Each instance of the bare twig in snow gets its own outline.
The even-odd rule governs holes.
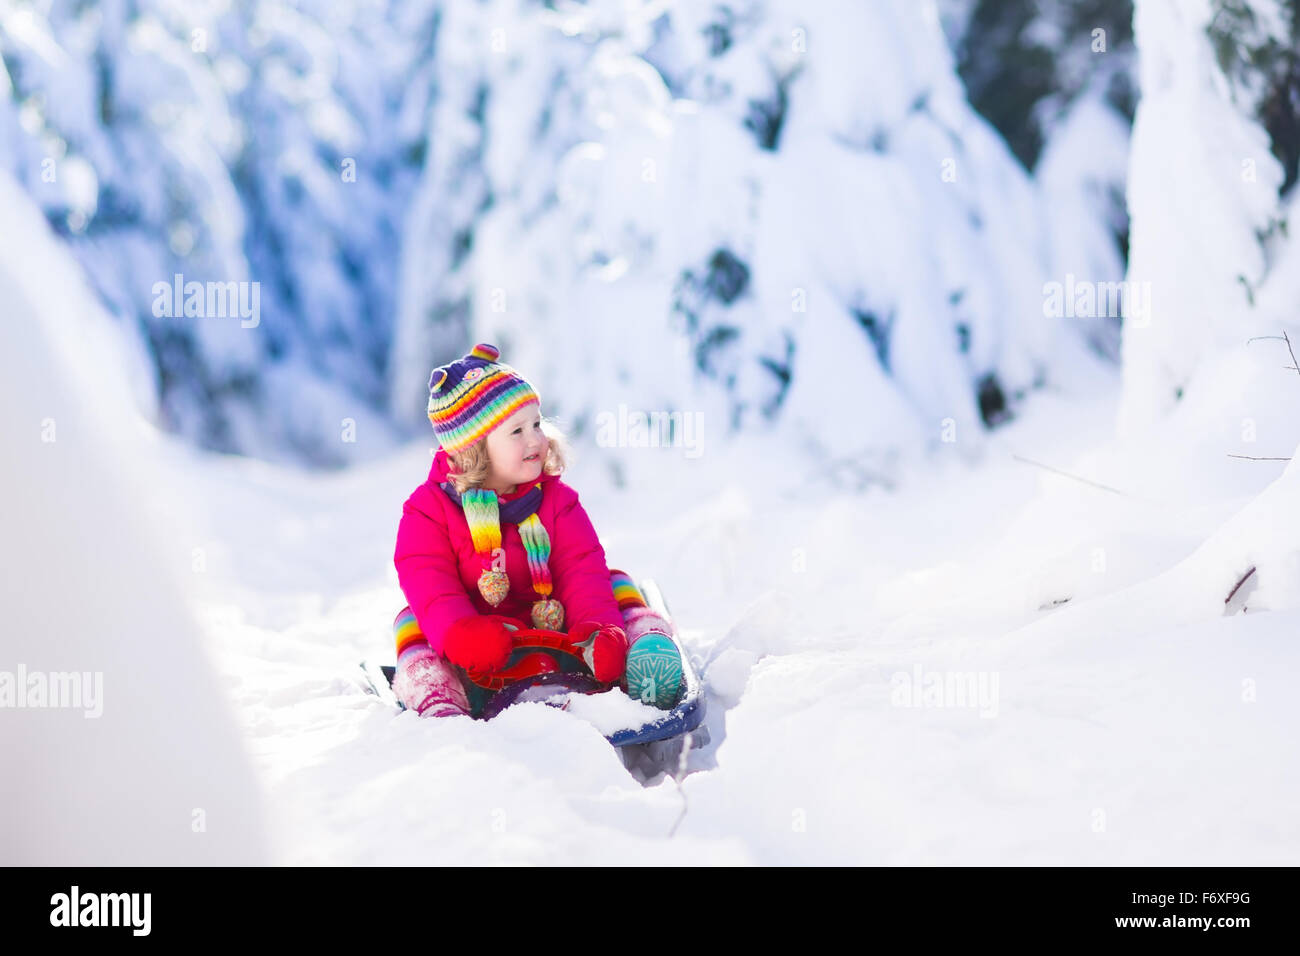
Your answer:
[[[688,803],[686,795],[681,785],[681,780],[685,775],[687,758],[692,748],[693,740],[693,734],[687,734],[683,742],[683,746],[677,764],[677,773],[671,775],[682,802],[681,809],[668,834],[669,838],[674,836],[678,827],[684,818],[688,810]]]
[[[1292,361],[1292,365],[1282,367],[1287,370],[1295,370],[1300,374],[1300,363],[1297,359],[1287,332],[1284,329],[1281,336],[1257,336],[1246,339],[1247,344],[1254,341],[1264,339],[1279,339],[1284,341],[1287,345]]]
[[[1287,345],[1292,359],[1293,367],[1300,373],[1300,362],[1297,362],[1296,356],[1289,339],[1287,332],[1283,329],[1283,338]]]
[[[1030,464],[1089,485],[1126,497],[1133,497],[1118,489],[1082,477],[1026,458],[1012,453],[1013,458],[1019,461]]]
[[[1251,575],[1255,573],[1256,568],[1252,566],[1237,582],[1224,601],[1225,605],[1229,603],[1233,597],[1245,582],[1249,579]]]

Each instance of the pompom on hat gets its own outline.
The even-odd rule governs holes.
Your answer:
[[[429,384],[428,416],[441,446],[449,453],[459,452],[484,438],[495,428],[520,409],[532,403],[540,404],[539,396],[531,384],[513,368],[497,361],[500,354],[497,346],[479,342],[465,357],[433,370]]]

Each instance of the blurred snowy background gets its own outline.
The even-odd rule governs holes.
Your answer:
[[[1295,0],[643,0],[227,0],[0,1],[0,274],[8,493],[31,504],[0,549],[13,617],[1,666],[98,669],[121,697],[154,702],[100,733],[129,757],[157,734],[156,779],[202,778],[211,803],[279,812],[273,860],[297,862],[672,860],[763,862],[1296,862],[1300,836],[1288,815],[1300,789],[1284,733],[1300,705],[1254,691],[1254,675],[1296,673],[1300,593],[1299,475],[1284,464],[1300,440],[1300,378],[1280,334],[1300,335],[1300,252],[1290,233],[1300,150],[1300,18]],[[589,726],[536,706],[485,725],[435,727],[387,712],[350,677],[359,656],[392,657],[387,625],[402,602],[390,561],[400,504],[428,470],[428,372],[479,341],[496,342],[578,443],[573,477],[615,563],[660,580],[709,681],[714,742],[682,780],[633,781]],[[63,842],[6,831],[0,850],[41,862],[251,859],[268,846],[251,823],[196,849],[187,804],[180,837],[162,824],[185,797],[155,786],[147,804],[81,720],[12,710],[0,738],[33,768],[0,784],[0,798],[44,811]],[[922,661],[933,670],[970,665],[1002,675],[1001,719],[890,707],[890,680]],[[90,852],[84,807],[40,733],[97,758],[139,820],[139,836]],[[601,424],[652,411],[679,415],[667,448],[646,448]],[[86,616],[52,648],[48,608],[69,602]],[[1221,621],[1227,592],[1253,567],[1248,614]],[[434,813],[411,816],[409,793],[437,781]],[[464,826],[487,806],[510,828]],[[530,745],[542,733],[568,740],[565,752]],[[395,813],[414,835],[391,847]]]
[[[1128,2],[793,3],[537,2],[221,2],[4,3],[0,160],[67,243],[134,354],[137,400],[149,419],[205,448],[324,467],[376,456],[424,430],[427,372],[485,338],[549,390],[550,410],[582,436],[606,407],[701,411],[722,433],[793,421],[811,444],[840,444],[846,422],[826,406],[825,371],[854,386],[852,453],[877,455],[939,435],[934,422],[948,417],[973,436],[1060,373],[1082,348],[1117,359],[1117,315],[1043,317],[1043,282],[1071,274],[1095,283],[1121,280],[1129,238],[1123,191],[1136,81]],[[157,314],[155,284],[256,282],[259,317]]]

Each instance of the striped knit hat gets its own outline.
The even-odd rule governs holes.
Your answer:
[[[440,444],[449,453],[457,452],[484,438],[495,428],[517,411],[531,403],[540,403],[538,395],[529,382],[510,366],[497,362],[500,352],[493,344],[479,343],[461,359],[433,370],[429,384],[428,415]]]

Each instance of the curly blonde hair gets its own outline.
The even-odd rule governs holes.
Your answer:
[[[482,487],[491,472],[486,437],[456,453],[447,453],[452,467],[447,476],[459,494],[469,489]],[[543,465],[543,474],[560,475],[566,466],[569,450],[567,438],[558,426],[550,419],[542,417],[541,427],[548,440],[548,450]]]

